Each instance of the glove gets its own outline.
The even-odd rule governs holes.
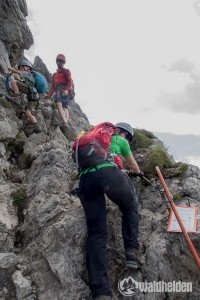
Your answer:
[[[144,174],[141,170],[139,174],[137,174],[135,175],[142,178],[143,176],[144,178]]]
[[[127,173],[128,176],[131,177],[136,177],[137,175],[134,171],[130,170],[128,170]]]

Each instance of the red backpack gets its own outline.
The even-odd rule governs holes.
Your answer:
[[[72,156],[77,166],[82,170],[86,169],[90,167],[94,166],[107,160],[109,160],[108,156],[108,152],[110,144],[111,138],[115,131],[115,126],[111,123],[106,122],[99,124],[94,127],[88,132],[82,136],[76,138],[72,147],[73,151],[73,155]]]

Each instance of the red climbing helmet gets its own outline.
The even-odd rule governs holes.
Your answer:
[[[56,62],[58,60],[64,60],[62,61],[66,62],[66,59],[64,55],[62,54],[58,54],[56,58]]]

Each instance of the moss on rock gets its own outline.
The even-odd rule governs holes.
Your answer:
[[[23,148],[25,141],[26,137],[23,131],[19,131],[15,139],[13,139],[9,142],[8,143],[5,147],[7,152],[10,151],[12,155],[17,156],[21,155],[23,152]]]
[[[23,153],[19,158],[19,164],[20,168],[25,169],[29,169],[31,166],[34,160],[34,158],[30,155],[32,154],[27,154]]]
[[[179,200],[182,198],[182,195],[178,193],[177,193],[173,195],[173,199],[174,201]]]
[[[52,102],[51,106],[52,110],[57,110],[57,107],[55,102]]]
[[[134,149],[142,149],[140,148],[148,149],[154,143],[153,140],[154,139],[156,138],[152,133],[146,130],[142,129],[134,129],[134,135],[133,142],[131,144]]]
[[[18,190],[11,193],[11,197],[13,201],[13,204],[14,206],[18,206],[22,204],[22,202],[24,202],[26,198],[26,190],[23,188],[19,189]]]
[[[13,154],[11,155],[18,156],[21,154],[22,154],[23,150],[23,146],[24,144],[16,139],[11,141],[5,146],[7,147],[5,147],[7,152],[9,151]]]
[[[152,147],[149,157],[149,160],[146,167],[146,172],[152,174],[156,174],[156,172],[155,167],[157,166],[160,168],[171,168],[173,165],[166,150],[165,149],[161,144],[157,144]]]
[[[183,180],[184,175],[188,168],[188,164],[184,163],[180,163],[182,162],[178,163],[178,168],[177,166],[176,171],[174,175],[175,177],[179,177],[180,180]]]

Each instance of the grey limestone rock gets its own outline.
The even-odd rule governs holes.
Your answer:
[[[16,292],[17,300],[26,300],[31,299],[32,288],[31,287],[31,282],[24,277],[20,271],[15,271],[12,276],[12,279],[16,289]]]
[[[44,75],[48,83],[50,83],[52,79],[52,76],[47,67],[40,57],[38,56],[36,56],[34,62],[33,66],[35,70],[36,70],[42,74],[43,75]]]
[[[17,261],[17,256],[13,253],[0,253],[0,269],[7,269],[12,267],[16,265]]]
[[[33,131],[33,126],[27,123],[23,115],[17,113],[17,109],[2,96],[0,100],[0,299],[11,300],[92,300],[87,274],[85,254],[87,230],[84,212],[79,199],[71,195],[71,189],[76,179],[77,171],[71,157],[72,153],[71,146],[76,135],[91,128],[87,117],[82,111],[76,100],[71,101],[69,109],[70,113],[68,133],[62,130],[62,124],[55,105],[51,100],[41,99],[39,107],[32,110],[43,130],[36,135]],[[198,300],[200,296],[200,289],[199,272],[184,240],[181,233],[171,233],[167,232],[169,212],[165,202],[152,187],[137,181],[138,203],[140,222],[139,232],[140,244],[140,255],[143,266],[137,274],[131,273],[139,281],[178,281],[193,282],[193,293],[135,293],[134,300],[162,300],[166,299],[175,300]],[[7,72],[7,65],[11,62],[13,66],[23,54],[23,50],[29,48],[34,41],[26,23],[27,9],[26,2],[22,0],[1,0],[0,5],[0,71]],[[108,271],[115,300],[124,299],[118,289],[118,281],[127,274],[121,228],[121,213],[117,207],[107,198],[108,244]],[[190,166],[181,178],[172,176],[173,170],[168,170],[170,175],[166,181],[171,193],[179,196],[174,204],[189,204],[200,208],[200,169],[194,166]],[[36,57],[34,66],[51,81],[51,75],[45,65],[40,58]],[[200,233],[194,233],[189,235],[199,253]],[[7,149],[10,141],[15,141],[16,145],[21,147],[19,152]],[[137,157],[141,162],[147,157],[144,152],[137,150]],[[15,207],[11,196],[13,192],[17,192],[15,201]],[[24,190],[24,198],[20,198],[19,190]],[[0,92],[3,93],[3,86],[0,84]],[[155,144],[160,142],[155,138]]]
[[[2,106],[0,106],[0,141],[8,140],[12,138],[15,138],[21,127],[22,126],[22,122],[17,118],[15,114],[10,112],[7,110]]]
[[[24,50],[25,49],[29,49],[33,42],[33,37],[28,26],[26,21],[25,16],[27,16],[27,6],[25,0],[2,0],[0,3],[0,25],[1,23],[0,32],[0,51],[1,55],[0,64],[0,70],[7,72],[7,66],[10,65],[9,60],[14,66],[22,55]]]

